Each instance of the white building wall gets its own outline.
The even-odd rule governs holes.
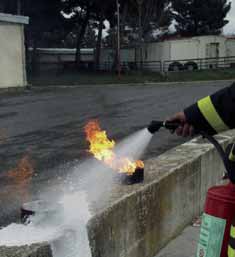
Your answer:
[[[134,62],[135,60],[135,49],[133,48],[124,48],[120,50],[120,54],[121,62]],[[112,62],[114,61],[115,53],[113,49],[107,48],[103,48],[102,50],[101,48],[100,62]]]
[[[226,56],[228,56],[235,57],[235,38],[233,39],[227,39],[226,42],[225,41],[227,51],[226,52]]]
[[[218,43],[219,45],[219,57],[225,57],[226,55],[226,46],[225,41],[226,43],[226,38],[223,36],[200,36],[202,37],[197,37],[198,40],[200,40],[200,47],[199,54],[199,58],[208,58],[207,51],[207,45],[215,43]]]
[[[199,53],[200,41],[196,39],[192,38],[191,39],[183,40],[178,40],[170,41],[171,45],[171,53],[170,60],[178,60],[191,59],[195,59],[199,58]]]
[[[144,49],[143,58],[145,62],[149,62],[160,61],[165,60],[170,58],[170,45],[169,41],[164,41],[166,42],[155,42],[146,44]]]
[[[0,77],[0,88],[18,87],[26,86],[27,82],[26,76],[25,57],[24,32],[24,25],[16,20],[15,17],[19,17],[10,15],[0,14],[0,72],[1,76]]]

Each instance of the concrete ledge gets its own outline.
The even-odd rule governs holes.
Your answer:
[[[156,158],[151,159],[146,162],[146,178],[143,185],[136,186],[131,186],[125,189],[121,188],[117,188],[116,195],[113,200],[113,204],[97,215],[89,222],[88,227],[89,236],[93,257],[152,257],[173,238],[179,234],[192,220],[195,216],[199,215],[203,208],[204,200],[207,189],[220,181],[224,170],[222,162],[213,146],[202,139],[196,139],[192,141],[175,148]],[[235,135],[234,131],[230,131],[217,137],[221,143],[225,146],[234,139]]]
[[[52,257],[52,252],[49,245],[45,244],[34,244],[30,246],[14,247],[4,247],[6,246],[0,247],[0,257]]]

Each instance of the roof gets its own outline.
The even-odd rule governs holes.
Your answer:
[[[5,22],[19,24],[28,24],[29,22],[29,17],[24,16],[14,15],[4,13],[0,13],[0,22]]]
[[[40,53],[49,54],[74,54],[76,53],[76,49],[72,48],[37,48],[37,49]],[[82,54],[86,54],[89,55],[89,54],[93,55],[94,53],[94,49],[92,48],[84,48],[80,49],[80,50]],[[32,50],[32,48],[29,48],[29,50]]]
[[[223,35],[203,35],[195,36],[191,36],[185,37],[187,36],[182,36],[182,37],[178,35],[165,35],[163,36],[159,39],[155,41],[146,42],[149,43],[158,43],[162,42],[177,41],[189,40],[208,37],[218,37],[223,38],[227,39],[225,38],[228,38]]]

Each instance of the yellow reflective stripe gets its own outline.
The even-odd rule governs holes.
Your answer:
[[[235,251],[229,244],[228,247],[228,257],[235,257]]]
[[[198,106],[201,112],[205,118],[211,126],[216,132],[219,132],[230,129],[227,126],[220,117],[215,108],[211,100],[210,96],[208,96],[198,101]]]
[[[235,240],[235,226],[231,225],[230,232],[230,237],[234,238]]]
[[[233,144],[233,145],[230,152],[229,156],[229,160],[233,162],[235,162],[235,155],[233,153],[234,148],[235,144]]]

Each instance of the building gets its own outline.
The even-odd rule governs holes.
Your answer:
[[[227,38],[224,36],[217,35],[219,36],[201,36],[186,38],[180,38],[170,39],[160,42],[147,43],[144,47],[143,55],[143,59],[148,65],[148,62],[159,61],[162,63],[162,69],[172,71],[176,71],[184,69],[190,70],[197,69],[216,68],[219,66],[228,67],[231,65],[231,58],[235,56],[235,40],[231,38]],[[221,63],[222,58],[228,58]],[[235,57],[232,61],[235,62]]]
[[[113,69],[113,66],[115,62],[115,56],[116,52],[114,49],[110,48],[103,48],[101,49],[100,60],[100,70],[109,71]],[[124,48],[120,49],[120,56],[121,64],[123,69],[130,69],[133,67],[136,62],[136,52],[135,48]]]
[[[27,85],[26,69],[25,54],[24,27],[29,21],[29,17],[11,15],[2,13],[0,13],[0,69],[1,73],[0,82],[0,88],[17,87],[23,87]]]
[[[62,71],[66,70],[66,68],[70,69],[75,67],[75,61],[76,49],[58,48],[37,48],[37,63],[40,70],[41,71],[47,71],[51,70]],[[80,50],[81,56],[81,65],[82,65],[87,68],[92,67],[94,62],[94,49],[90,49],[88,48],[86,49],[82,49]],[[30,49],[29,49],[31,54],[32,53],[33,49],[31,47]],[[33,56],[30,54],[31,58]]]
[[[58,72],[67,70],[71,70],[74,66],[75,69],[75,61],[76,49],[56,48],[37,48],[37,61],[40,71],[48,71],[53,70]],[[114,64],[115,52],[112,48],[102,48],[100,55],[100,71],[108,71],[112,70],[113,64]],[[89,70],[93,70],[94,66],[95,58],[95,49],[91,48],[85,48],[80,50],[81,54],[81,67]],[[132,66],[135,62],[135,48],[125,48],[120,50],[122,66]],[[33,49],[29,48],[30,55],[32,58],[32,53]]]

